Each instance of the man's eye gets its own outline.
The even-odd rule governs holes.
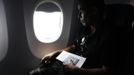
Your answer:
[[[83,17],[81,16],[81,12],[78,13],[78,18],[79,18]]]

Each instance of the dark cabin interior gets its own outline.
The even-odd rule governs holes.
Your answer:
[[[32,20],[28,20],[32,15],[34,5],[36,1],[37,0],[3,0],[3,5],[4,3],[6,17],[8,33],[8,50],[5,58],[1,61],[0,62],[0,75],[27,75],[28,72],[32,69],[37,67],[40,63],[40,59],[36,57],[31,53],[30,48],[28,44],[27,34],[26,29],[27,31],[25,24],[27,20],[27,24],[32,24],[31,21]],[[119,44],[119,52],[117,52],[118,57],[122,52],[125,54],[123,59],[118,58],[116,59],[117,61],[124,60],[124,64],[119,64],[122,65],[121,70],[124,74],[124,70],[126,75],[133,75],[134,59],[133,61],[134,55],[134,1],[132,0],[131,1],[133,2],[133,6],[130,4],[118,4],[119,2],[124,3],[130,0],[107,0],[107,4],[106,11],[109,14],[106,14],[107,21],[103,28],[104,28],[104,31],[109,31],[113,28],[111,27],[116,27],[116,28],[121,30],[119,31],[111,32],[112,35],[112,33],[116,33],[115,35],[120,37],[116,40],[121,44]],[[64,46],[59,48],[61,48],[65,47],[65,46],[70,43],[66,41],[72,41],[74,38],[78,30],[78,28],[75,28],[75,24],[78,24],[78,22],[74,22],[74,21],[78,21],[77,16],[78,13],[76,12],[78,11],[75,4],[76,0],[60,0],[64,5],[63,4],[64,11],[66,11],[65,15],[66,15],[65,21],[66,20],[70,20],[65,23],[71,26],[66,27],[64,27],[71,31],[68,33],[66,32],[65,31],[63,36],[69,35],[68,39],[64,39],[67,44],[63,45]],[[68,4],[72,5],[69,7],[73,6],[73,8],[69,8]],[[58,47],[61,45],[55,45]],[[118,48],[118,47],[115,47],[112,49],[117,48]],[[38,43],[41,45],[43,44]],[[69,3],[73,2],[72,3],[72,4]],[[128,40],[123,40],[126,39]],[[58,42],[61,43],[63,42]],[[112,23],[111,21],[112,19]],[[125,49],[124,47],[125,45]]]

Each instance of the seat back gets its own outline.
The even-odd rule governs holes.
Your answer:
[[[106,6],[106,10],[104,26],[102,26],[103,30],[102,33],[103,31],[104,37],[106,34],[106,40],[107,38],[106,42],[107,41],[105,46],[108,47],[105,49],[110,49],[109,55],[112,56],[110,60],[111,65],[112,64],[114,64],[115,67],[116,65],[116,74],[119,75],[124,75],[122,74],[126,73],[126,75],[131,75],[129,74],[128,74],[128,70],[129,72],[131,67],[132,69],[134,66],[132,67],[130,66],[134,64],[134,61],[133,64],[132,63],[132,59],[134,59],[134,35],[133,31],[134,33],[132,26],[132,22],[134,25],[133,19],[134,21],[134,10],[133,6],[126,4],[111,4]]]

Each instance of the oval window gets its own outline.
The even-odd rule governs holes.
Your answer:
[[[40,42],[47,43],[51,43],[57,40],[60,36],[62,31],[63,25],[63,14],[61,9],[59,5],[53,2],[43,2],[41,3],[37,6],[35,12],[34,10],[33,18],[33,22],[34,32],[36,37]]]

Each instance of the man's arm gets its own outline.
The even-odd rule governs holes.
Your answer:
[[[63,51],[73,52],[75,49],[75,45],[74,44],[72,45],[67,47],[63,49],[54,51],[44,56],[41,61],[45,63],[47,63],[47,62],[52,60],[53,59],[54,59]]]

